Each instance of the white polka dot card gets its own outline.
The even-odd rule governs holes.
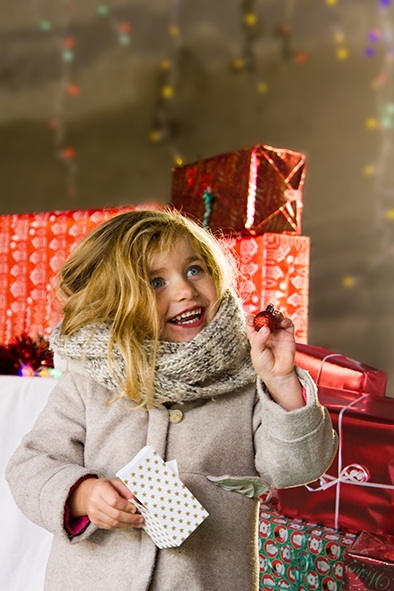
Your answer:
[[[187,537],[208,517],[208,513],[176,475],[151,446],[146,446],[127,465],[117,472],[116,476],[122,480],[139,501],[132,501],[144,517],[144,529],[150,536],[156,545],[162,549],[180,546]]]

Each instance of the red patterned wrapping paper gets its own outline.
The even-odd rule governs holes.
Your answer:
[[[295,334],[297,342],[307,343],[308,321],[309,266],[310,241],[309,237],[267,233],[254,237],[228,238],[224,241],[230,246],[239,262],[239,267],[241,274],[238,285],[241,298],[245,309],[248,313],[255,314],[272,302],[285,315],[291,318],[295,326]]]
[[[343,591],[392,591],[394,588],[394,536],[379,536],[363,531],[352,546],[345,551],[344,558],[344,580]]]
[[[49,334],[60,318],[52,300],[52,286],[54,276],[68,256],[73,246],[84,236],[95,227],[118,213],[136,208],[130,207],[104,210],[86,210],[0,216],[0,344],[9,342],[12,338],[25,333],[32,337]]]
[[[244,236],[273,232],[297,234],[301,234],[302,191],[305,175],[305,155],[298,152],[261,145],[251,147],[205,159],[198,162],[173,169],[171,200],[173,206],[193,218],[201,221],[215,231]]]
[[[353,392],[319,387],[319,401],[328,408],[335,429],[339,432],[340,446],[333,463],[327,472],[320,480],[307,486],[316,490],[312,492],[305,486],[279,491],[280,511],[285,515],[313,520],[331,527],[339,527],[355,532],[364,530],[383,535],[394,535],[394,399],[367,394],[359,396]]]
[[[302,368],[308,370],[311,376],[319,386],[327,386],[333,388],[348,390],[360,393],[367,392],[374,395],[385,396],[387,377],[386,373],[339,354],[333,352],[323,348],[304,344],[297,344],[295,363]]]

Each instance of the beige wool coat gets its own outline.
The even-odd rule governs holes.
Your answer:
[[[259,586],[257,540],[258,500],[235,492],[229,492],[214,484],[208,477],[258,478],[279,488],[297,485],[316,479],[327,469],[336,451],[336,440],[328,413],[317,401],[315,387],[307,373],[296,368],[307,393],[307,406],[288,413],[271,400],[260,383],[242,388],[214,398],[173,405],[171,410],[164,407],[144,411],[125,409],[126,401],[105,406],[111,395],[104,387],[82,375],[70,372],[63,377],[53,391],[46,407],[11,459],[7,471],[7,478],[16,502],[28,518],[55,534],[46,573],[45,591],[257,591]],[[91,524],[82,534],[70,538],[64,527],[64,507],[71,487],[85,474],[112,477],[146,445],[152,445],[165,461],[177,459],[180,478],[210,514],[179,548],[158,550],[148,535],[141,529],[102,530]],[[176,407],[184,413],[181,422],[173,422],[171,412]]]

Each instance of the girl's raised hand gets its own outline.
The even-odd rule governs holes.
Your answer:
[[[126,527],[141,528],[144,521],[143,516],[137,512],[135,506],[128,500],[135,498],[134,496],[121,480],[113,478],[88,478],[80,483],[70,496],[67,503],[70,510],[70,519],[87,515],[92,523],[102,529],[117,529]]]
[[[254,316],[246,315],[246,327],[251,346],[251,357],[254,368],[266,386],[274,400],[287,410],[292,410],[304,406],[304,400],[302,396],[301,387],[294,369],[295,346],[294,331],[294,326],[291,320],[279,312],[275,312],[278,328],[272,332],[268,327],[264,326],[257,332],[254,327]]]

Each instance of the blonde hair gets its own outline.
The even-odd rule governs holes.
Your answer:
[[[119,387],[121,393],[110,402],[125,396],[130,397],[142,407],[150,407],[153,401],[153,387],[155,360],[161,325],[156,303],[156,296],[150,284],[150,267],[152,254],[158,250],[167,252],[179,237],[188,237],[206,266],[217,290],[218,302],[220,302],[226,289],[232,286],[234,278],[233,269],[222,247],[215,238],[200,226],[175,211],[131,211],[112,218],[91,231],[77,246],[58,274],[58,295],[64,315],[62,332],[68,337],[87,323],[101,324],[105,322],[111,325],[111,337],[108,353],[108,361],[111,372]],[[126,374],[124,378],[120,378],[112,353],[115,342],[125,360]],[[149,358],[143,345],[148,340],[154,343]]]

